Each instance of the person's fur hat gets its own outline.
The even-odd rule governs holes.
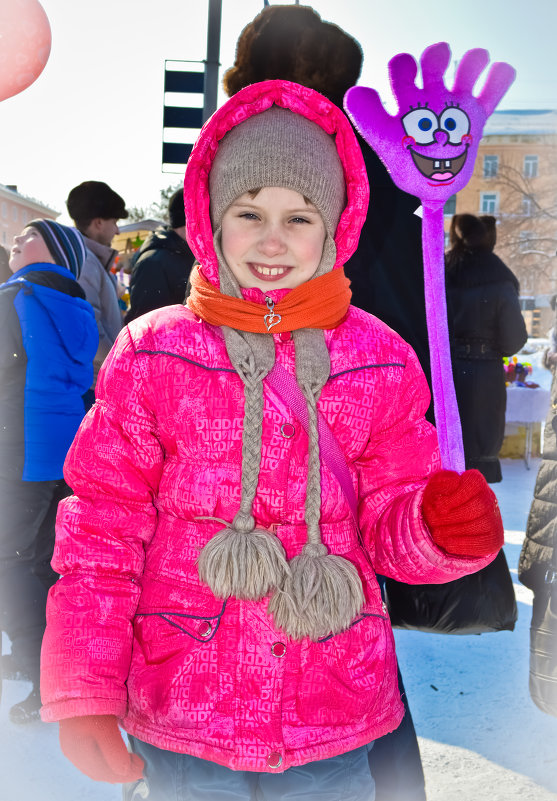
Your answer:
[[[323,21],[318,13],[308,6],[290,5],[275,5],[265,7],[242,31],[238,40],[234,65],[224,73],[223,86],[226,93],[231,96],[247,85],[270,79],[284,79],[309,87],[319,92],[341,108],[345,92],[358,81],[361,70],[363,57],[361,47],[357,41],[336,25]]]
[[[86,228],[92,220],[97,218],[106,219],[124,219],[128,217],[128,212],[125,207],[125,203],[122,197],[109,187],[106,183],[97,181],[85,181],[71,190],[68,196],[66,205],[69,215],[80,228]]]

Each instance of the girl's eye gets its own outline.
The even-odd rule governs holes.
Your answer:
[[[295,217],[291,219],[291,222],[296,223],[309,223],[309,221],[307,218],[299,217]]]
[[[239,215],[241,219],[254,220],[258,219],[257,215],[255,213],[249,212],[243,212]]]

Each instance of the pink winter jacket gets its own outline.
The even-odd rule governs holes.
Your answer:
[[[240,501],[243,385],[230,363],[220,332],[175,305],[142,316],[122,331],[99,376],[96,404],[84,420],[68,456],[65,477],[76,494],[60,504],[53,566],[62,576],[49,595],[41,684],[44,721],[91,714],[117,714],[128,733],[166,750],[191,754],[235,769],[278,771],[352,750],[396,728],[402,717],[392,631],[375,576],[376,572],[410,583],[444,582],[479,569],[491,559],[450,558],[434,544],[419,510],[427,476],[440,467],[435,430],[422,418],[430,395],[413,350],[383,323],[352,306],[342,325],[326,333],[332,372],[317,404],[342,448],[359,500],[359,532],[337,480],[322,464],[322,537],[330,552],[343,555],[357,566],[365,590],[365,607],[346,632],[316,642],[291,640],[275,628],[266,612],[268,599],[257,602],[217,598],[199,580],[196,563],[200,551],[224,523],[232,520]],[[308,438],[289,407],[265,385],[262,460],[254,512],[257,526],[275,531],[291,559],[306,542],[304,510]],[[269,81],[269,99],[306,115],[333,133],[347,174],[348,204],[336,234],[338,264],[343,264],[356,245],[367,202],[365,173],[358,148],[346,119],[325,100],[299,86]],[[186,178],[186,207],[191,244],[209,280],[218,281],[208,213],[207,164],[218,140],[237,120],[264,109],[265,97],[223,117],[218,111],[203,129],[201,142],[192,155]],[[294,374],[294,346],[291,337],[274,335],[277,361]],[[264,303],[260,290],[244,290],[244,297]]]

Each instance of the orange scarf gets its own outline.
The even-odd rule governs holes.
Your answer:
[[[304,328],[333,329],[341,323],[347,313],[351,297],[350,282],[342,269],[336,269],[294,288],[276,305],[269,299],[267,306],[223,294],[202,275],[200,268],[197,264],[192,270],[190,280],[192,289],[187,301],[188,308],[207,323],[218,326],[225,325],[238,330],[254,333],[282,333]]]

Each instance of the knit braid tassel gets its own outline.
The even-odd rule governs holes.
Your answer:
[[[290,574],[270,600],[269,611],[277,627],[293,638],[309,637],[313,641],[339,633],[348,628],[363,606],[364,596],[362,585],[356,568],[349,560],[337,555],[329,554],[326,546],[322,544],[319,524],[321,504],[320,462],[316,403],[320,388],[307,382],[302,387],[307,401],[309,446],[308,461],[308,482],[306,494],[306,520],[308,531],[308,540],[301,553],[290,561]]]
[[[242,441],[242,493],[240,507],[231,524],[211,538],[201,552],[198,562],[198,571],[201,580],[208,584],[215,596],[224,599],[231,596],[246,600],[259,600],[281,585],[290,570],[282,544],[277,536],[266,530],[254,528],[255,522],[251,511],[258,484],[262,441],[263,393],[262,376],[265,371],[258,368],[250,351],[243,359],[240,354],[235,361],[244,385],[245,408]]]
[[[301,553],[290,561],[290,575],[273,595],[269,604],[269,612],[272,616],[275,626],[294,639],[308,637],[314,642],[347,629],[361,610],[364,600],[362,585],[355,566],[341,556],[329,554],[326,547],[321,544],[306,544]]]
[[[214,535],[201,552],[198,562],[198,568],[200,579],[209,586],[216,597],[225,599],[231,596],[247,600],[259,600],[282,583],[289,570],[283,547],[279,539],[271,532],[253,527],[254,522],[252,517],[245,518],[238,513],[231,525]]]

